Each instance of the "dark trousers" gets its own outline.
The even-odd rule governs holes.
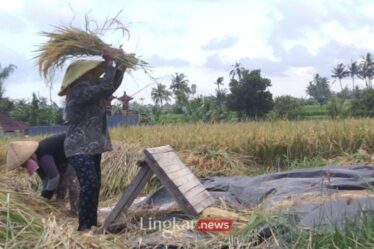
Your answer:
[[[67,158],[69,163],[75,170],[79,181],[80,188],[79,205],[78,209],[79,221],[79,225],[78,230],[89,229],[93,226],[97,226],[97,211],[98,207],[99,195],[101,184],[101,167],[100,169],[101,153],[96,155],[78,155]]]

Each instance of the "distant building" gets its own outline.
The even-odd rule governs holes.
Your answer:
[[[6,114],[2,113],[0,113],[0,133],[6,134],[17,133],[25,133],[29,128],[29,127],[26,123],[19,121],[16,120],[12,118]]]
[[[128,95],[127,94],[125,90],[123,95],[124,96],[122,96],[118,98],[117,99],[122,102],[122,108],[120,114],[120,115],[124,116],[128,115],[129,111],[129,103],[132,99],[133,101],[133,97],[132,97]]]

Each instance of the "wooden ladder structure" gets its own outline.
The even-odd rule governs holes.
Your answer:
[[[157,176],[161,182],[175,199],[179,206],[186,215],[197,216],[206,208],[212,205],[215,201],[214,199],[192,172],[179,158],[171,146],[167,145],[165,146],[150,148],[146,148],[144,151],[146,158],[144,162],[139,165],[140,169],[132,182],[125,190],[122,196],[114,208],[105,220],[103,225],[99,230],[100,233],[106,232],[109,227],[117,218],[121,212],[125,212],[131,205],[135,199],[139,194],[153,174]]]

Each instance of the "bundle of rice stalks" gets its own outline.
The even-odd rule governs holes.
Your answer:
[[[66,60],[76,57],[89,56],[101,56],[104,49],[110,50],[114,60],[121,68],[134,69],[141,68],[145,69],[146,62],[136,58],[134,54],[125,53],[121,48],[114,48],[107,44],[98,36],[99,32],[96,33],[88,29],[86,31],[79,28],[68,26],[58,26],[54,32],[42,32],[41,34],[50,39],[38,49],[36,58],[40,74],[45,78],[51,80],[56,70],[62,66]],[[126,29],[122,26],[121,28],[116,28],[123,31]],[[107,30],[111,29],[110,26],[105,26]]]
[[[113,150],[102,155],[102,183],[100,197],[102,201],[109,201],[113,198],[121,195],[126,188],[134,179],[139,169],[137,165],[138,160],[144,159],[144,156],[142,152],[143,148],[136,144],[132,144],[116,141],[113,144]],[[158,188],[160,184],[157,177],[153,176],[145,187],[141,194],[145,195]]]
[[[134,178],[138,170],[136,163],[142,156],[141,148],[137,145],[129,144],[118,142],[113,142],[113,150],[109,152],[103,154],[102,159],[102,178],[101,197],[103,201],[122,193],[122,191],[126,185],[130,184]]]
[[[210,150],[204,147],[191,150],[186,150],[181,152],[181,156],[187,164],[193,166],[193,170],[195,174],[201,177],[213,176],[222,175],[229,176],[227,175],[247,174],[251,173],[249,167],[246,167],[246,165],[253,165],[254,163],[249,156],[244,155],[224,150]]]

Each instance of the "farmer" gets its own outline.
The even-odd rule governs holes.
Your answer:
[[[112,147],[108,131],[106,115],[106,105],[108,100],[119,86],[122,80],[125,69],[120,69],[118,65],[113,66],[114,62],[111,50],[104,49],[102,55],[105,61],[85,60],[79,60],[70,64],[66,71],[59,95],[61,96],[66,95],[66,122],[68,126],[66,139],[64,145],[65,151],[69,164],[75,169],[80,185],[80,199],[78,211],[79,215],[79,231],[88,230],[93,226],[97,226],[97,213],[99,194],[101,183],[101,170],[100,165],[102,152],[111,151]]]
[[[64,153],[64,146],[65,134],[58,134],[45,138],[39,142],[35,141],[15,141],[10,143],[9,146],[7,156],[7,164],[8,170],[12,170],[21,166],[27,170],[30,177],[36,172],[42,181],[42,190],[41,195],[45,198],[50,200],[55,193],[57,200],[63,200],[65,196],[66,190],[69,186],[70,207],[72,214],[76,212],[78,200],[77,190],[73,187],[79,187],[76,179],[74,170],[68,167],[67,160]]]

